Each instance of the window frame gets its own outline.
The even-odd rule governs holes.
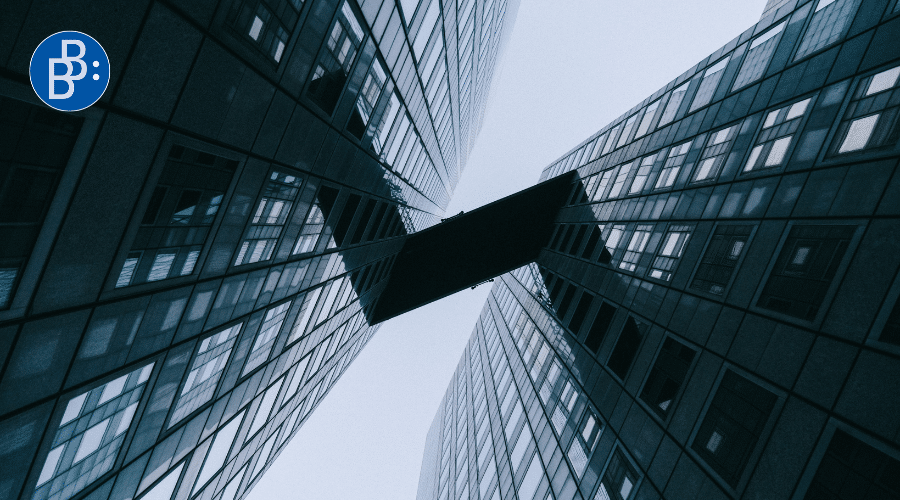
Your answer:
[[[759,226],[758,222],[740,221],[718,221],[712,228],[707,236],[703,247],[693,267],[692,271],[686,284],[686,289],[692,293],[696,293],[706,297],[722,300],[726,297],[738,274],[755,236]],[[743,248],[741,254],[736,261],[734,270],[723,288],[722,295],[691,287],[698,271],[703,264],[703,260],[712,243],[718,228],[722,226],[751,226],[751,229]]]

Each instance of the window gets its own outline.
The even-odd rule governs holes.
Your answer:
[[[559,400],[552,413],[551,422],[558,435],[562,435],[563,430],[571,412],[578,398],[578,391],[570,380],[565,380]]]
[[[625,225],[615,225],[610,229],[610,233],[607,235],[605,247],[611,255],[615,255],[616,252],[619,246],[622,242],[622,239],[624,235]]]
[[[687,154],[693,141],[688,141],[682,144],[672,147],[669,152],[660,174],[654,187],[656,189],[671,187],[674,183],[678,176],[680,169],[684,163]]]
[[[730,281],[752,233],[753,226],[745,225],[720,225],[716,229],[691,283],[690,288],[717,295],[722,295]]]
[[[332,210],[338,194],[338,190],[326,186],[322,186],[319,191],[316,202],[312,205],[292,251],[292,255],[302,254],[315,251],[320,237],[325,231],[325,223]],[[329,237],[327,247],[332,249],[335,245],[333,239]]]
[[[618,135],[617,135],[621,126],[620,124],[609,131],[608,140],[604,146],[603,150],[601,155],[604,155],[608,153],[612,150]]]
[[[775,395],[730,370],[726,370],[724,375],[693,442],[692,449],[731,486],[736,487],[768,420],[776,401]]]
[[[672,121],[676,116],[678,110],[686,95],[690,82],[688,81],[671,91],[670,96],[659,122],[659,126],[662,126]]]
[[[65,500],[73,496],[112,468],[134,417],[144,389],[155,364],[150,363],[103,385],[83,393],[69,400],[55,434],[32,495],[32,500]]]
[[[614,183],[606,199],[610,199],[618,197],[624,186],[627,177],[637,160],[632,161],[632,162],[624,164],[620,166]]]
[[[630,500],[635,487],[640,479],[640,477],[637,471],[623,454],[621,449],[616,449],[612,456],[604,474],[594,500]]]
[[[600,200],[609,185],[611,178],[616,169],[609,169],[600,174],[596,189],[593,193],[589,193],[590,197],[590,201],[595,202]]]
[[[900,126],[898,126],[898,110],[900,110],[900,87],[897,82],[900,75],[900,65],[861,80],[854,93],[836,133],[836,139],[832,148],[832,154],[844,154],[869,149],[894,146],[900,136]]]
[[[750,156],[744,168],[744,172],[761,169],[781,166],[787,158],[787,153],[794,135],[800,127],[800,123],[810,104],[811,98],[803,100],[768,113],[763,123],[763,127],[757,139],[756,144],[751,151]]]
[[[795,58],[797,60],[828,46],[837,41],[843,36],[851,21],[856,10],[859,0],[819,0],[806,32],[801,42]]]
[[[272,256],[273,252],[290,213],[303,180],[295,176],[273,171],[265,187],[235,261],[235,265],[239,265],[269,260]]]
[[[585,346],[591,351],[596,354],[616,312],[618,309],[605,301],[600,307],[594,318],[593,322],[584,342]]]
[[[0,127],[3,131],[3,146],[0,150],[0,239],[3,243],[0,247],[0,311],[11,306],[14,291],[36,243],[46,213],[51,203],[55,189],[62,171],[68,161],[82,124],[83,119],[0,96]]]
[[[288,301],[268,309],[265,316],[259,331],[256,336],[251,350],[250,350],[246,364],[242,372],[242,376],[246,375],[255,368],[266,361],[272,348],[283,323],[292,301]]]
[[[391,93],[387,104],[385,108],[381,113],[380,119],[373,132],[373,139],[371,145],[372,150],[383,160],[384,158],[384,149],[390,131],[400,108],[400,103],[395,93]]]
[[[143,216],[135,238],[116,283],[117,288],[140,283],[160,280],[193,274],[199,255],[222,203],[224,194],[228,187],[236,170],[238,162],[175,144],[171,149],[161,176]]]
[[[644,114],[636,133],[634,137],[639,137],[645,135],[648,131],[661,101],[659,98],[645,108]]]
[[[642,340],[646,329],[646,325],[637,322],[633,317],[629,316],[609,359],[607,365],[620,379],[624,381]]]
[[[364,33],[349,3],[345,0],[331,29],[312,76],[307,93],[308,97],[329,115],[333,112],[344,87],[364,36]]]
[[[808,500],[825,499],[870,498],[900,498],[900,485],[897,480],[900,476],[900,461],[840,430],[836,429],[808,490],[804,498]]]
[[[684,225],[673,225],[666,234],[663,240],[662,247],[653,262],[648,276],[655,278],[670,281],[676,265],[683,253],[685,247],[690,235],[691,227]]]
[[[364,133],[376,104],[381,95],[385,83],[387,79],[385,72],[379,60],[375,59],[365,78],[361,89],[347,126],[347,130],[359,139],[362,139]]]
[[[299,12],[303,4],[303,0],[241,0],[234,3],[229,16],[230,24],[263,52],[277,63],[281,60],[287,43],[299,17]]]
[[[624,255],[618,267],[628,271],[634,271],[641,256],[649,240],[652,226],[646,225],[641,225],[636,228],[629,242]]]
[[[295,321],[289,338],[287,344],[292,343],[303,336],[307,329],[312,316],[313,310],[324,287],[319,287],[306,293]]]
[[[241,411],[238,415],[233,418],[224,426],[211,438],[212,442],[207,450],[202,467],[191,491],[191,495],[197,493],[202,487],[206,485],[209,481],[225,464],[243,418],[245,412]]]
[[[640,166],[630,187],[628,193],[633,194],[639,193],[643,189],[650,174],[656,155],[652,154],[642,159]]]
[[[757,306],[805,320],[812,321],[817,315],[856,230],[856,226],[795,225],[791,229],[758,301]]]
[[[736,78],[732,91],[739,89],[757,80],[763,76],[770,60],[777,46],[786,22],[782,22],[756,38],[750,44],[749,49]]]
[[[176,403],[174,411],[169,423],[170,427],[210,400],[214,394],[220,378],[225,369],[232,349],[242,326],[242,322],[222,330],[207,337],[201,342]]]
[[[245,438],[245,442],[251,440],[254,436],[269,420],[270,415],[277,399],[278,394],[285,377],[282,377],[269,387],[261,398],[255,414]]]
[[[603,428],[603,424],[592,410],[588,408],[574,435],[573,440],[568,450],[567,455],[578,478],[582,477],[594,449],[599,439],[599,436]]]
[[[688,371],[695,356],[696,352],[671,338],[667,336],[640,394],[640,398],[661,418],[665,419],[669,413],[675,398],[686,377]]]
[[[628,118],[624,125],[621,136],[619,138],[616,148],[622,147],[628,142],[630,134],[634,127],[636,121],[638,117],[638,113]]]
[[[698,167],[694,178],[694,182],[711,180],[717,177],[726,157],[731,144],[736,134],[739,127],[735,125],[710,134],[707,144],[702,153],[700,158]]]
[[[699,108],[704,106],[711,101],[718,84],[722,77],[730,59],[730,56],[721,60],[706,70],[690,108],[688,112],[692,112]]]

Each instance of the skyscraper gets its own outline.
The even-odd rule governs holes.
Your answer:
[[[548,166],[541,180],[577,171],[567,205],[555,215],[556,230],[536,261],[504,275],[495,283],[428,434],[418,499],[563,500],[578,499],[733,498],[807,499],[898,498],[900,470],[900,344],[896,319],[900,313],[898,168],[900,129],[896,110],[900,87],[900,4],[867,0],[771,1],[759,22]]]
[[[234,500],[245,495],[375,331],[367,320],[405,236],[433,224],[443,214],[479,129],[495,63],[518,4],[517,0],[399,0],[226,0],[205,2],[154,0],[139,2],[18,2],[4,6],[0,59],[0,385],[0,498],[54,499],[193,498]],[[100,103],[79,113],[58,113],[41,104],[29,86],[28,65],[32,52],[46,36],[65,29],[85,32],[105,46],[111,65],[111,81]]]

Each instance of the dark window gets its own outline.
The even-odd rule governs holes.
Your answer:
[[[900,299],[898,299],[894,305],[879,338],[880,341],[898,345],[900,345]]]
[[[367,201],[350,242],[352,245],[360,242],[371,218],[373,214],[376,203],[376,200],[372,199]]]
[[[839,127],[831,150],[832,154],[843,154],[864,150],[895,146],[900,136],[900,126],[898,126],[898,117],[900,113],[900,65],[861,80],[854,93]]]
[[[744,225],[720,225],[716,229],[692,281],[690,288],[718,295],[722,295],[733,274],[739,259],[743,253],[752,231],[752,226]]]
[[[577,231],[571,247],[567,252],[575,255],[580,247],[587,230],[588,226],[584,225],[580,225]]]
[[[581,297],[577,306],[569,323],[570,330],[577,336],[586,316],[588,310],[593,300],[593,296],[585,291]]]
[[[567,248],[568,242],[574,230],[575,226],[573,225],[566,225],[563,233],[559,241],[559,245],[557,248],[557,250],[563,251],[563,249]]]
[[[692,447],[728,484],[736,486],[762,432],[776,401],[776,396],[728,369],[723,377],[694,441]]]
[[[596,354],[616,312],[617,308],[608,303],[604,302],[600,307],[595,317],[584,343],[589,350]]]
[[[631,499],[634,488],[640,478],[637,471],[631,465],[620,450],[616,450],[613,455],[605,472],[597,493],[596,498],[600,498],[614,500],[627,500]]]
[[[569,308],[574,297],[574,295],[577,290],[577,286],[573,284],[568,286],[563,294],[562,298],[559,302],[557,310],[557,314],[560,319],[564,318]]]
[[[558,239],[561,235],[563,231],[565,226],[559,225],[555,225],[553,234],[552,235],[547,246],[549,248],[555,248]]]
[[[559,277],[553,285],[549,293],[549,297],[552,304],[557,304],[557,300],[562,289],[565,285],[565,281]]]
[[[791,230],[778,257],[757,305],[764,308],[806,320],[814,320],[823,301],[857,227],[853,226],[796,225]]]
[[[157,186],[154,190],[131,248],[120,272],[115,287],[119,287],[193,274],[199,255],[221,206],[224,195],[237,168],[238,162],[181,146],[176,145],[171,148]]]
[[[602,230],[599,226],[593,226],[591,232],[584,250],[581,255],[582,258],[589,259],[595,250],[596,246],[600,239]]]
[[[365,241],[370,241],[374,239],[378,231],[378,229],[381,224],[387,209],[388,204],[382,203],[375,216],[372,223],[370,228],[365,238]]]
[[[69,158],[83,120],[79,118],[0,96],[0,195],[0,310],[9,307],[15,289],[38,237],[46,212],[50,205],[61,173]]]
[[[308,90],[308,97],[329,115],[333,112],[344,87],[364,36],[361,26],[347,1],[345,0],[330,30],[312,75]]]
[[[233,4],[229,17],[230,24],[264,53],[276,62],[280,62],[287,43],[299,17],[299,12],[303,4],[303,0],[240,0]]]
[[[629,316],[609,359],[607,365],[620,379],[625,380],[628,371],[637,353],[643,337],[643,331],[645,326],[635,321],[634,318]]]
[[[345,239],[361,199],[360,195],[350,194],[344,206],[334,230],[334,239],[338,247],[343,245]]]
[[[805,497],[808,500],[840,500],[900,498],[900,462],[840,430],[836,430],[824,455]]]
[[[652,410],[662,418],[666,417],[680,388],[683,383],[696,352],[671,338],[666,338],[641,393],[640,398],[650,406]]]

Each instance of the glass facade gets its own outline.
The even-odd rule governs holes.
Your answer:
[[[477,0],[448,4],[432,0],[223,0],[201,3],[154,2],[115,9],[115,18],[75,4],[6,12],[0,76],[0,418],[0,499],[68,500],[171,499],[236,500],[244,497],[378,329],[369,319],[406,236],[437,223],[444,213],[480,127],[494,69],[518,7],[518,0]],[[56,113],[38,102],[28,83],[28,62],[34,48],[61,19],[102,41],[116,67],[102,104],[76,113]]]
[[[625,500],[673,498],[737,499],[839,499],[900,497],[900,460],[898,314],[900,310],[900,184],[897,180],[900,151],[896,107],[900,71],[897,2],[830,0],[799,2],[770,0],[761,21],[545,168],[540,180],[578,172],[566,205],[556,213],[552,235],[536,261],[497,278],[428,434],[418,493],[419,500],[499,499],[508,500]]]

